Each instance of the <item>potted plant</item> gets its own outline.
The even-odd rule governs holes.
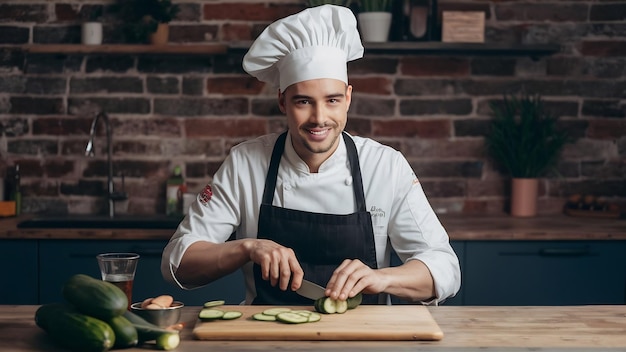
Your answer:
[[[103,13],[103,9],[102,6],[86,6],[81,9],[81,15],[84,21],[81,25],[81,40],[82,44],[87,45],[98,45],[102,43],[103,37],[103,26],[101,22],[101,18]]]
[[[368,42],[384,42],[388,40],[392,19],[392,0],[359,0],[359,6],[358,21],[363,41]]]
[[[536,215],[536,203],[538,184],[538,178],[544,176],[549,172],[555,170],[561,152],[566,143],[570,142],[569,134],[557,127],[558,118],[546,111],[542,99],[537,95],[523,94],[519,97],[505,95],[502,101],[492,102],[490,105],[493,115],[489,132],[486,136],[486,146],[489,153],[498,165],[504,169],[512,178],[511,199],[511,216],[527,217]]]
[[[129,42],[148,42],[161,45],[168,43],[169,31],[169,22],[173,20],[180,10],[180,7],[169,0],[120,0],[111,8],[114,12],[118,13],[124,25],[124,32]]]

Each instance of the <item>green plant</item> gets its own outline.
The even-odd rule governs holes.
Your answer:
[[[392,0],[358,0],[360,12],[390,12],[392,7]]]
[[[112,12],[117,13],[124,26],[124,33],[130,42],[145,42],[150,34],[155,32],[159,23],[168,23],[173,20],[180,11],[180,7],[169,0],[117,0],[117,3],[112,6]]]
[[[505,95],[502,101],[492,102],[490,106],[493,113],[490,130],[486,136],[486,144],[488,151],[495,160],[499,164],[514,178],[534,178],[542,176],[555,168],[564,145],[571,141],[567,131],[559,130],[557,126],[558,118],[545,111],[543,102],[538,95],[522,94],[519,98],[512,95],[508,97]]]

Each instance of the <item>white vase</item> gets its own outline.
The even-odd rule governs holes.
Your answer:
[[[386,42],[388,39],[392,18],[392,14],[389,12],[364,12],[358,14],[359,26],[362,39],[365,42]]]
[[[82,44],[87,45],[101,45],[103,38],[103,30],[102,23],[98,22],[86,22],[82,24],[81,33]]]

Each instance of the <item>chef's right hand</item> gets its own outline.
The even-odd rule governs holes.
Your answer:
[[[300,287],[304,274],[303,270],[300,265],[293,250],[289,248],[282,246],[271,240],[257,239],[251,243],[248,249],[250,259],[261,267],[261,275],[264,280],[269,280],[274,288],[278,283],[280,290],[286,291],[291,281],[291,290],[295,290]]]

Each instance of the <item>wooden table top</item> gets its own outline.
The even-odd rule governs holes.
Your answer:
[[[474,216],[448,214],[439,216],[449,235],[451,240],[626,240],[626,219],[572,217],[564,215],[541,216],[530,218],[516,218],[508,216]],[[0,218],[0,239],[54,239],[115,240],[119,239],[132,240],[168,240],[173,234],[175,230],[163,229],[18,229],[17,224],[29,217],[23,217]]]
[[[496,351],[593,351],[626,351],[626,305],[609,306],[491,307],[471,306],[451,306],[427,307],[445,335],[440,341],[202,341],[194,339],[192,333],[200,307],[185,307],[182,319],[187,325],[181,334],[182,340],[177,350],[185,352],[214,351],[266,351],[270,350],[293,351],[455,351],[482,351],[486,349]],[[0,351],[26,352],[31,351],[61,351],[50,339],[48,335],[36,326],[33,317],[38,306],[0,306]],[[125,350],[128,351],[146,351],[147,346]]]

